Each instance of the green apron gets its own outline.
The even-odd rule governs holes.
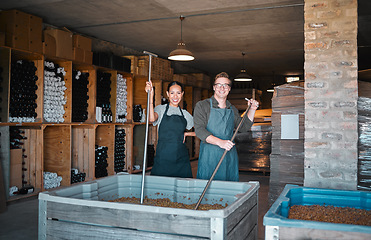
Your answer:
[[[179,108],[182,116],[178,115],[174,115],[168,116],[167,113],[169,108],[169,104],[167,104],[166,109],[163,116],[159,127],[158,134],[158,143],[156,149],[156,154],[154,159],[154,163],[153,167],[151,171],[151,175],[177,177],[192,178],[192,173],[189,156],[188,150],[186,146],[183,142],[184,136],[184,132],[187,126],[187,122],[180,107]]]
[[[232,108],[213,108],[212,104],[212,100],[210,98],[210,113],[208,123],[206,129],[214,136],[224,140],[229,140],[232,138],[234,129],[234,114]],[[210,179],[210,178],[216,167],[225,150],[216,145],[210,144],[202,141],[200,147],[200,152],[199,156],[198,165],[197,178],[200,179]],[[228,151],[213,180],[235,181],[239,181],[238,162],[238,157],[235,145],[230,151]]]

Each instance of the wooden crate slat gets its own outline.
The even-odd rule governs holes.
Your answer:
[[[116,100],[117,82],[117,71],[108,71],[111,75],[111,84],[110,89],[111,87],[111,94],[110,103],[112,114],[112,121],[115,122],[116,120]]]
[[[126,239],[147,240],[150,239],[169,240],[178,239],[191,240],[204,239],[206,238],[193,237],[189,236],[175,235],[156,233],[152,233],[140,231],[134,229],[116,228],[107,227],[103,226],[91,225],[79,224],[67,222],[62,222],[58,221],[48,220],[46,224],[49,225],[48,226],[45,238],[39,238],[42,239],[62,239],[66,237],[66,233],[67,231],[69,236],[73,236],[77,239],[122,239],[123,237]]]
[[[67,125],[62,126],[52,126],[45,128],[44,135],[44,171],[54,172],[63,177],[61,184],[63,186],[69,186],[71,181],[70,171],[71,165],[71,126]]]
[[[91,224],[98,224],[102,222],[109,226],[119,227],[158,232],[167,232],[167,228],[173,231],[168,233],[188,234],[189,232],[193,232],[201,237],[210,237],[210,217],[203,217],[205,218],[171,214],[165,213],[162,214],[156,213],[135,211],[133,215],[133,211],[121,209],[115,209],[99,207],[93,207],[81,205],[48,202],[47,209],[47,218],[53,218],[65,221],[70,221]],[[69,209],[69,211],[65,211],[65,209]]]

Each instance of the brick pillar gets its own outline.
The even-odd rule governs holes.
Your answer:
[[[358,96],[357,79],[357,0],[305,0],[305,24],[304,28],[305,38],[305,96],[305,136],[304,147],[305,151],[304,170],[304,186],[310,187],[357,190],[357,164],[358,160],[357,151],[358,132],[357,127],[357,100]]]

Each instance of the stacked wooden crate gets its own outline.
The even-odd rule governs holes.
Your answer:
[[[9,10],[0,12],[0,32],[2,32],[0,42],[3,42],[6,46],[18,49],[26,50],[38,53],[42,53],[42,33],[43,23],[41,18],[33,15],[22,12],[18,10]]]
[[[190,73],[188,74],[174,74],[173,79],[173,80],[178,81],[186,85],[199,88],[207,89],[211,89],[211,77],[203,73]]]
[[[256,100],[261,103],[261,99],[262,91],[260,90],[250,88],[248,89],[234,89],[232,88],[228,96],[228,100],[241,112],[245,111],[247,107],[247,102],[245,98],[251,99],[252,98]]]
[[[0,12],[0,32],[4,31],[6,36],[14,36],[8,39],[17,38],[15,42],[2,40],[0,35],[0,43],[10,43],[5,46],[0,46],[0,76],[3,80],[0,84],[2,91],[0,98],[0,164],[2,168],[1,174],[4,178],[5,193],[7,200],[11,201],[23,197],[20,195],[12,196],[9,189],[13,186],[20,187],[28,185],[34,187],[34,192],[23,196],[35,195],[47,189],[43,176],[45,172],[55,173],[62,178],[60,185],[67,186],[74,184],[71,170],[86,174],[84,180],[93,180],[99,177],[95,172],[96,146],[103,146],[107,148],[104,159],[107,163],[106,170],[110,176],[117,172],[115,167],[117,154],[116,147],[116,131],[125,130],[125,146],[120,146],[121,150],[120,154],[125,153],[124,161],[125,167],[121,171],[133,172],[132,154],[133,148],[133,130],[136,125],[133,121],[132,113],[133,99],[133,78],[132,74],[119,70],[92,64],[91,53],[91,39],[72,33],[66,29],[59,29],[47,28],[42,32],[42,22],[40,18],[15,10]],[[22,100],[22,96],[14,95],[13,85],[18,79],[13,76],[23,72],[16,68],[15,64],[30,66],[35,69],[31,79],[35,81],[32,93],[35,98],[34,111],[36,115],[32,121],[26,121],[17,116],[17,120],[11,119],[13,106],[12,102]],[[50,90],[51,82],[50,76],[46,74],[46,70],[51,66],[58,66],[59,71],[65,72],[58,83],[65,88],[63,95],[65,102],[61,116],[64,121],[48,121],[48,114],[45,107],[48,102],[46,96],[46,89]],[[109,74],[110,85],[107,92],[102,94],[107,97],[111,110],[112,122],[102,123],[96,118],[98,103],[98,73]],[[126,79],[124,92],[127,106],[125,119],[125,123],[116,120],[118,95],[117,89],[119,77]],[[86,100],[79,98],[72,86],[75,73],[88,74],[86,86]],[[86,106],[87,118],[82,122],[72,119],[72,100],[80,100]],[[27,40],[39,39],[41,47],[37,48],[32,43],[21,45],[18,33],[27,30]],[[10,134],[14,130],[20,130],[23,134],[19,140],[17,148],[11,147]],[[39,37],[31,36],[30,30],[34,35],[37,31]],[[144,84],[139,89],[144,93]],[[44,35],[44,43],[41,41]]]
[[[286,184],[295,184],[302,185],[304,180],[304,122],[305,118],[304,111],[304,82],[300,81],[275,87],[275,91],[272,100],[272,116],[271,120],[272,124],[272,149],[270,157],[270,177],[269,200],[269,204],[273,203],[282,191]],[[281,119],[282,115],[298,115],[299,123],[299,135],[297,139],[281,139]]]
[[[151,79],[161,80],[168,81],[172,81],[173,77],[173,70],[171,67],[171,62],[168,60],[157,57],[152,57],[151,62]],[[127,58],[131,60],[131,73],[137,76],[148,76],[149,70],[149,56],[145,55],[147,56],[125,56],[123,57]]]
[[[366,190],[370,191],[371,189],[371,136],[371,83],[359,81],[358,115],[358,127],[359,131],[358,142],[358,190]]]

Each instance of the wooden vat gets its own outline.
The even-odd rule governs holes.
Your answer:
[[[122,197],[140,197],[142,176],[129,174],[111,176],[97,180],[55,190],[39,193],[39,239],[153,239],[257,239],[257,223],[258,209],[257,205],[259,182],[235,182],[213,181],[201,203],[229,205],[224,209],[204,211],[200,210],[180,209],[124,203],[106,201]],[[146,176],[144,195],[150,198],[168,198],[173,201],[188,204],[196,203],[206,185],[206,180],[172,178],[168,177]]]

